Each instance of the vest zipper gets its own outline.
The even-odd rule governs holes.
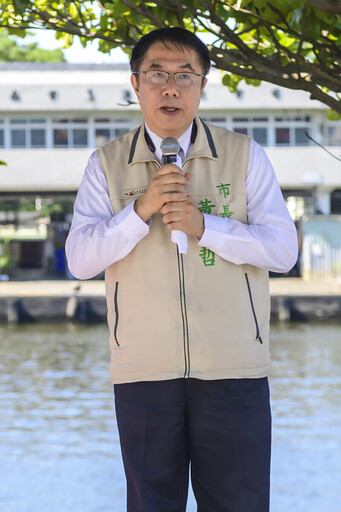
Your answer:
[[[185,285],[184,274],[183,255],[179,253],[178,245],[177,248],[177,253],[178,267],[179,279],[180,301],[180,307],[182,320],[183,332],[184,356],[185,365],[184,376],[186,378],[188,378],[190,374],[190,365],[189,342],[188,323],[186,302]]]
[[[248,276],[246,272],[245,274],[245,277],[247,285],[250,302],[253,315],[256,328],[256,337],[255,339],[259,341],[262,345],[263,343],[262,339],[260,335],[259,326],[255,310],[252,297],[251,289]]]
[[[116,282],[115,287],[114,300],[115,316],[114,335],[115,341],[117,346],[120,346],[117,336],[117,332],[119,320],[118,301],[118,290],[119,282]]]

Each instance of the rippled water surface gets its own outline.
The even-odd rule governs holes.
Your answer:
[[[125,485],[114,412],[112,390],[109,380],[109,353],[106,326],[87,327],[62,324],[58,325],[0,326],[0,510],[7,512],[125,512]],[[340,486],[341,476],[341,325],[299,325],[272,326],[272,347],[273,373],[271,379],[273,423],[272,497],[271,512],[341,512]],[[188,512],[196,511],[193,496],[189,495]]]

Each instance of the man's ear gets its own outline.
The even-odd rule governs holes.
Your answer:
[[[204,78],[201,90],[201,95],[203,95],[204,91],[205,88],[208,80],[207,78]]]
[[[131,77],[131,83],[137,97],[139,100],[139,89],[138,80],[136,76],[137,75],[132,74]]]

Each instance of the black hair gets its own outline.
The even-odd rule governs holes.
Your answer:
[[[183,50],[185,48],[191,49],[195,51],[201,65],[203,74],[205,75],[209,72],[210,66],[210,61],[209,52],[206,45],[193,33],[181,27],[174,27],[170,28],[163,28],[157,29],[146,34],[139,39],[132,51],[130,63],[131,70],[134,72],[139,71],[143,60],[148,50],[154,43],[161,42],[167,47],[167,43]]]

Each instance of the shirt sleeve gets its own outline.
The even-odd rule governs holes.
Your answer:
[[[149,233],[149,225],[143,222],[139,216],[135,213],[133,201],[121,211],[114,215],[111,205],[106,180],[96,153],[95,151],[90,157],[75,201],[73,218],[69,234],[65,246],[69,269],[72,274],[79,279],[88,279],[94,277],[115,262],[125,257],[143,237]]]
[[[246,192],[248,224],[229,218],[222,218],[214,215],[204,214],[205,230],[203,235],[198,244],[214,252],[224,259],[237,264],[250,264],[273,272],[285,272],[291,269],[297,260],[297,234],[295,226],[286,207],[280,188],[270,161],[262,147],[252,140],[246,182]]]

